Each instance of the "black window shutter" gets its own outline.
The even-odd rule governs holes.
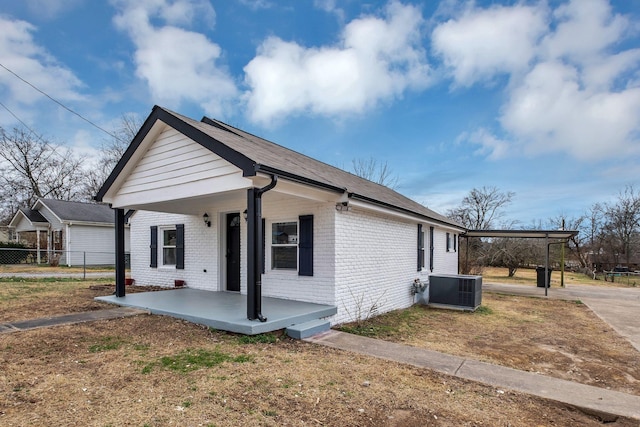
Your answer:
[[[430,227],[429,242],[430,258],[429,256],[430,262],[430,271],[433,272],[434,266],[434,227]]]
[[[455,233],[453,236],[453,251],[456,252],[457,250],[457,236]]]
[[[299,263],[298,274],[301,276],[313,276],[313,215],[305,215],[299,217],[299,232],[298,241]]]
[[[424,264],[424,240],[423,229],[422,224],[418,224],[417,227],[417,271],[422,271]]]
[[[262,249],[263,249],[262,254],[262,261],[261,270],[262,274],[265,274],[266,252],[266,223],[265,218],[262,218]]]
[[[150,229],[150,268],[157,268],[158,256],[157,242],[158,242],[158,226],[151,226]]]
[[[185,246],[184,235],[184,224],[177,224],[176,227],[176,269],[184,269]]]
[[[449,252],[451,248],[450,247],[450,233],[446,233],[446,251]]]

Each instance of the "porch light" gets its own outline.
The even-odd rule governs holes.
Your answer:
[[[203,216],[204,223],[205,223],[207,227],[209,227],[211,226],[211,222],[209,218],[209,215],[205,212]]]
[[[243,212],[243,216],[245,221],[249,220],[248,219],[248,211],[246,208]]]
[[[352,210],[351,209],[351,205],[350,207],[348,201],[344,201],[346,202],[340,202],[336,204],[336,210],[340,212],[344,212]]]

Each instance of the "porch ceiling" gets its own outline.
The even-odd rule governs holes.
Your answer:
[[[262,312],[267,318],[266,322],[248,320],[246,314],[246,295],[229,292],[216,292],[185,288],[180,289],[129,294],[123,297],[109,296],[97,297],[96,300],[120,305],[148,310],[153,314],[166,315],[226,331],[248,335],[252,335],[269,332],[286,328],[290,326],[334,315],[338,312],[335,306],[265,297],[262,298]]]

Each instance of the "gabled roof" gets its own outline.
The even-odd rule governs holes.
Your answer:
[[[62,222],[108,223],[109,224],[114,224],[114,212],[108,205],[82,202],[55,200],[57,199],[47,199],[41,198],[35,203],[34,208],[38,207],[41,204],[47,208]]]
[[[32,223],[48,223],[48,221],[38,210],[28,209],[21,208],[20,211],[25,217],[27,219]]]
[[[360,177],[231,126],[223,122],[205,117],[199,122],[158,106],[154,106],[153,110],[128,148],[96,196],[96,200],[101,201],[151,129],[156,121],[160,120],[241,169],[244,176],[254,176],[259,173],[276,174],[281,178],[329,190],[341,194],[345,194],[351,199],[367,202],[405,213],[411,214],[462,229],[465,228],[452,220],[431,210],[391,189]]]

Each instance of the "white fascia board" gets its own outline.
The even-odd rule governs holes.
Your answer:
[[[453,231],[460,232],[464,229],[449,225],[448,225],[438,221],[428,219],[423,216],[400,212],[398,211],[374,204],[362,201],[350,199],[349,202],[349,206],[357,207],[379,213],[406,221],[421,223],[436,227],[443,229],[447,229]],[[348,212],[342,213],[348,215]]]
[[[285,178],[278,176],[278,180],[276,185],[271,191],[296,197],[308,199],[316,201],[336,203],[340,201],[343,194],[328,190],[326,190],[301,183],[288,180]],[[261,188],[267,185],[271,182],[271,178],[268,174],[258,173],[255,177],[247,177],[252,180],[255,187]]]

